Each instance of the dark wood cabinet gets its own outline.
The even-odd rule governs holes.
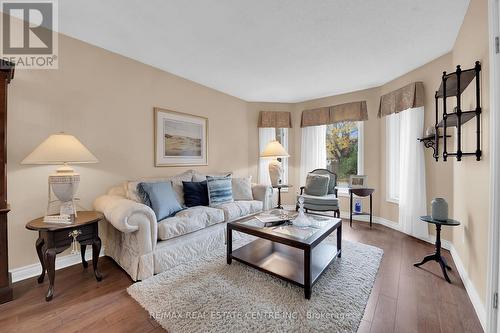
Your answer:
[[[9,272],[8,259],[7,213],[10,211],[7,203],[7,170],[6,166],[7,162],[7,96],[8,86],[14,75],[14,64],[0,60],[0,304],[12,300],[13,296],[11,284],[11,277]]]

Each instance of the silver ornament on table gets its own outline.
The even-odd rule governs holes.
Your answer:
[[[79,254],[77,237],[83,233],[79,230],[72,230],[68,235],[68,237],[72,237],[73,239],[71,247],[71,254]]]

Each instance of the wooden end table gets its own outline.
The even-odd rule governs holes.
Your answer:
[[[452,269],[447,263],[445,258],[441,254],[441,226],[459,226],[460,222],[452,219],[442,220],[436,220],[429,216],[421,216],[420,219],[421,221],[437,225],[436,226],[436,238],[435,247],[436,249],[434,253],[425,257],[421,262],[414,264],[415,267],[418,267],[431,260],[438,262],[441,268],[446,281],[451,284],[451,282],[448,276],[447,271]]]
[[[69,235],[74,229],[82,233],[76,238],[80,245],[82,262],[83,267],[87,269],[88,265],[85,259],[85,252],[87,244],[92,246],[92,261],[95,277],[98,282],[102,280],[102,276],[98,269],[98,259],[101,248],[101,240],[98,235],[98,222],[104,218],[103,214],[93,211],[81,211],[71,224],[56,224],[43,222],[43,217],[33,220],[26,224],[26,228],[30,230],[38,231],[39,237],[36,242],[36,249],[42,268],[42,272],[38,279],[38,283],[43,283],[46,270],[48,275],[50,284],[46,296],[46,301],[51,301],[54,294],[55,270],[55,262],[56,254],[60,253],[67,249],[73,241],[73,237]]]
[[[372,195],[375,190],[372,188],[349,188],[350,202],[350,227],[352,227],[352,219],[353,215],[369,215],[370,219],[369,217],[370,229],[372,226]],[[355,195],[359,197],[365,197],[369,196],[370,206],[370,211],[369,213],[365,212],[353,212],[353,195]]]
[[[274,188],[278,189],[278,203],[276,207],[274,208],[279,209],[283,209],[283,208],[281,204],[281,189],[284,188],[286,189],[289,188],[293,187],[293,185],[283,184],[279,184],[277,185],[272,185],[272,188]]]

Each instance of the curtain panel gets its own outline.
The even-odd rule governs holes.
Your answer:
[[[292,128],[291,112],[270,111],[260,111],[259,116],[258,124],[258,128]]]
[[[331,124],[344,121],[363,121],[368,120],[368,117],[366,101],[357,101],[359,102],[354,102],[337,105],[307,110],[302,111],[301,127],[318,126]]]
[[[412,108],[416,108],[424,106],[424,89],[423,82],[413,82],[403,87],[382,96],[381,95],[380,101],[378,117],[380,118],[387,115],[400,112]]]
[[[301,143],[300,173],[299,178],[301,186],[305,185],[307,174],[315,169],[322,168],[326,168],[326,161],[327,157],[326,148],[326,128],[325,124],[320,126],[311,126],[302,128]]]

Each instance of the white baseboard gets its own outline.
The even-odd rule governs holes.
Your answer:
[[[464,265],[460,257],[452,243],[450,251],[456,267],[464,285],[468,295],[472,303],[479,320],[484,331],[486,332],[486,313],[485,306],[482,301],[477,291],[469,277]]]
[[[10,270],[10,272],[12,275],[12,282],[16,282],[40,275],[42,271],[42,268],[40,263],[33,264],[24,266]],[[55,266],[56,270],[71,266],[77,264],[81,264],[81,254],[70,254],[64,256],[58,257],[56,256]],[[87,261],[92,260],[92,251],[87,251],[85,257]],[[101,247],[100,257],[104,256],[104,247]]]

